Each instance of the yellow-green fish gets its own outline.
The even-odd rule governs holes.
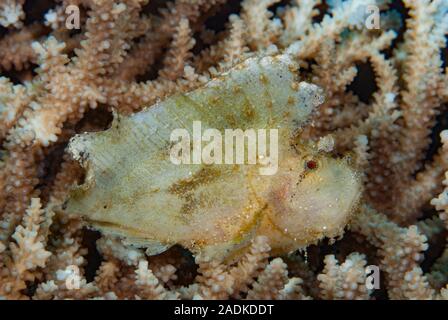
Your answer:
[[[253,238],[258,235],[267,236],[274,253],[286,253],[309,245],[324,237],[335,237],[342,233],[358,201],[361,185],[359,177],[347,162],[320,151],[313,144],[294,139],[309,117],[314,108],[323,102],[322,90],[314,85],[298,81],[298,68],[288,54],[250,58],[190,93],[174,95],[130,117],[116,116],[110,130],[79,135],[70,142],[69,151],[86,169],[85,183],[74,189],[65,205],[66,212],[82,215],[93,227],[105,233],[122,237],[126,242],[147,249],[148,254],[157,254],[178,243],[196,254],[200,253],[221,260],[235,257],[246,249]],[[243,144],[238,145],[236,133],[243,133]]]

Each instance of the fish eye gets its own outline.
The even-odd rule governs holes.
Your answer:
[[[318,168],[318,162],[312,159],[310,160],[306,160],[305,163],[305,169],[310,170],[314,170]]]

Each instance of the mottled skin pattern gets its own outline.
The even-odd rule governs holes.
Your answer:
[[[70,142],[69,151],[87,170],[85,183],[75,189],[65,206],[67,212],[82,215],[92,226],[107,234],[118,235],[130,244],[147,248],[147,254],[157,254],[178,243],[194,253],[202,253],[217,259],[230,259],[243,252],[255,235],[266,235],[275,253],[284,253],[304,247],[326,236],[333,237],[342,233],[357,202],[360,190],[360,182],[355,172],[345,159],[335,159],[330,155],[318,151],[316,146],[293,138],[313,110],[323,100],[321,90],[316,86],[297,81],[297,68],[287,54],[249,59],[204,86],[185,95],[175,95],[137,114],[127,117],[118,116],[108,131],[77,136]],[[278,172],[271,176],[258,174],[260,165],[203,165],[176,165],[169,161],[170,132],[177,128],[191,129],[191,122],[201,120],[203,126],[223,131],[227,128],[279,129],[279,161]]]

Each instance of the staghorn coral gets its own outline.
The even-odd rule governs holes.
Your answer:
[[[448,176],[446,107],[448,100],[448,73],[446,69],[448,21],[448,4],[445,0],[399,1],[352,0],[229,1],[175,0],[164,3],[142,0],[74,0],[33,2],[32,8],[23,7],[24,1],[4,0],[0,5],[0,105],[0,271],[0,297],[11,299],[222,299],[226,298],[249,299],[448,299],[447,228]],[[147,257],[144,251],[116,238],[90,231],[83,220],[63,209],[72,186],[83,183],[85,173],[64,149],[72,136],[85,131],[103,131],[108,128],[112,111],[127,115],[140,111],[174,94],[186,94],[221,76],[246,59],[269,56],[277,53],[288,55],[299,67],[300,80],[322,87],[326,98],[298,133],[298,138],[352,162],[363,184],[360,203],[344,233],[336,239],[325,240],[293,253],[278,252],[268,237],[252,237],[249,248],[233,261],[224,263],[200,254],[193,257],[184,249],[175,246],[162,254]],[[365,287],[365,265],[378,265],[382,273],[381,291],[371,291]],[[65,28],[65,9],[70,3],[80,7],[81,31],[73,32]],[[366,29],[366,6],[376,4],[381,10],[380,29]],[[101,258],[94,276],[86,271],[96,262],[87,252],[97,248]],[[301,221],[311,228],[317,221]]]
[[[0,5],[0,24],[4,27],[8,27],[13,26],[17,28],[23,25],[21,20],[25,17],[25,12],[24,14],[23,8],[24,0],[4,0]]]

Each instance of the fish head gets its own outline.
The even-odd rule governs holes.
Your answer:
[[[268,195],[270,212],[266,217],[263,232],[270,235],[272,247],[284,253],[290,246],[292,250],[312,244],[325,237],[333,238],[341,235],[357,206],[362,188],[360,176],[352,166],[347,158],[337,158],[325,153],[315,151],[309,148],[300,148],[290,153],[287,158],[283,159],[278,173],[273,179]]]

